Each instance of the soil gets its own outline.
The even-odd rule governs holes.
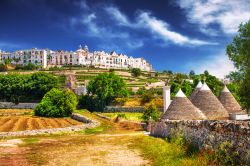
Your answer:
[[[0,165],[14,166],[19,165],[25,166],[30,165],[62,165],[93,166],[91,165],[100,166],[128,166],[137,166],[150,165],[150,161],[143,158],[138,150],[129,148],[130,140],[139,135],[143,135],[142,129],[140,126],[133,124],[121,122],[116,123],[96,117],[103,125],[108,126],[108,130],[100,133],[95,133],[88,135],[80,133],[74,133],[62,135],[55,135],[31,137],[27,137],[18,139],[0,140]],[[33,139],[37,139],[39,141],[32,142]],[[24,141],[25,139],[31,140],[31,142]]]

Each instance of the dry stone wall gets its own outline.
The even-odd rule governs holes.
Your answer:
[[[135,107],[130,107],[114,106],[106,106],[104,110],[104,112],[110,113],[115,112],[140,112],[138,113],[142,112],[140,113],[144,112],[145,108],[141,106]],[[159,108],[157,109],[161,112],[163,112],[163,108]]]
[[[169,120],[158,122],[153,122],[149,123],[147,130],[150,131],[151,135],[161,137],[170,137],[176,132],[182,133],[186,140],[192,144],[197,146],[200,150],[209,148],[210,149],[218,149],[220,145],[226,142],[230,144],[230,148],[234,154],[234,152],[239,153],[240,161],[244,163],[250,163],[250,122],[246,121],[220,121],[198,120],[180,120],[182,121],[176,120],[177,121]]]
[[[17,104],[10,102],[0,102],[0,109],[34,109],[38,103],[21,103]]]

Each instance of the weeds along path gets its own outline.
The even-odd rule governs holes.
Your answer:
[[[144,159],[141,155],[139,151],[133,148],[130,148],[131,141],[136,137],[143,136],[142,128],[140,126],[126,122],[117,123],[104,119],[85,111],[80,113],[85,116],[99,121],[101,125],[93,129],[87,129],[81,132],[67,133],[55,135],[37,136],[32,136],[20,138],[18,143],[11,144],[5,143],[14,139],[4,140],[0,140],[0,165],[5,162],[5,165],[18,165],[17,163],[24,165],[85,165],[90,166],[94,165],[101,166],[109,165],[124,166],[128,165],[133,166],[150,165],[150,161]],[[74,123],[70,120],[65,120],[65,123]],[[58,123],[54,122],[49,125],[59,125]]]

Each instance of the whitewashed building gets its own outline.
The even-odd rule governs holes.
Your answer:
[[[120,69],[135,68],[139,68],[144,71],[152,71],[152,65],[148,63],[145,59],[141,58],[135,58],[126,56],[128,55],[118,54],[115,52],[107,53],[103,51],[99,51],[89,52],[87,45],[83,49],[80,44],[79,49],[74,52],[72,51],[64,51],[62,50],[54,51],[46,49],[38,49],[34,48],[29,50],[22,50],[10,53],[11,52],[0,52],[0,60],[4,62],[4,59],[11,59],[13,64],[23,64],[32,63],[43,67],[44,68],[55,66],[76,65],[88,66],[92,66],[100,68],[108,68],[106,69],[115,68]]]
[[[22,50],[10,53],[11,52],[2,52],[0,55],[0,60],[3,61],[6,59],[10,59],[12,64],[26,64],[31,63],[40,66],[42,66],[42,68],[46,68],[47,66],[47,53],[50,52],[50,51],[46,49],[42,49],[32,48],[33,49],[26,50]]]

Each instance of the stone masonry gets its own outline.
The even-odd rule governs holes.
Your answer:
[[[173,131],[177,131],[181,132],[188,142],[198,147],[200,150],[208,148],[215,149],[219,147],[222,143],[229,142],[231,145],[231,149],[233,149],[233,152],[238,152],[240,157],[240,161],[244,163],[250,163],[250,122],[246,121],[228,121],[230,120],[225,121],[193,120],[164,120],[160,122],[153,122],[149,123],[148,127],[148,131],[150,131],[151,135],[161,137],[171,137]]]

